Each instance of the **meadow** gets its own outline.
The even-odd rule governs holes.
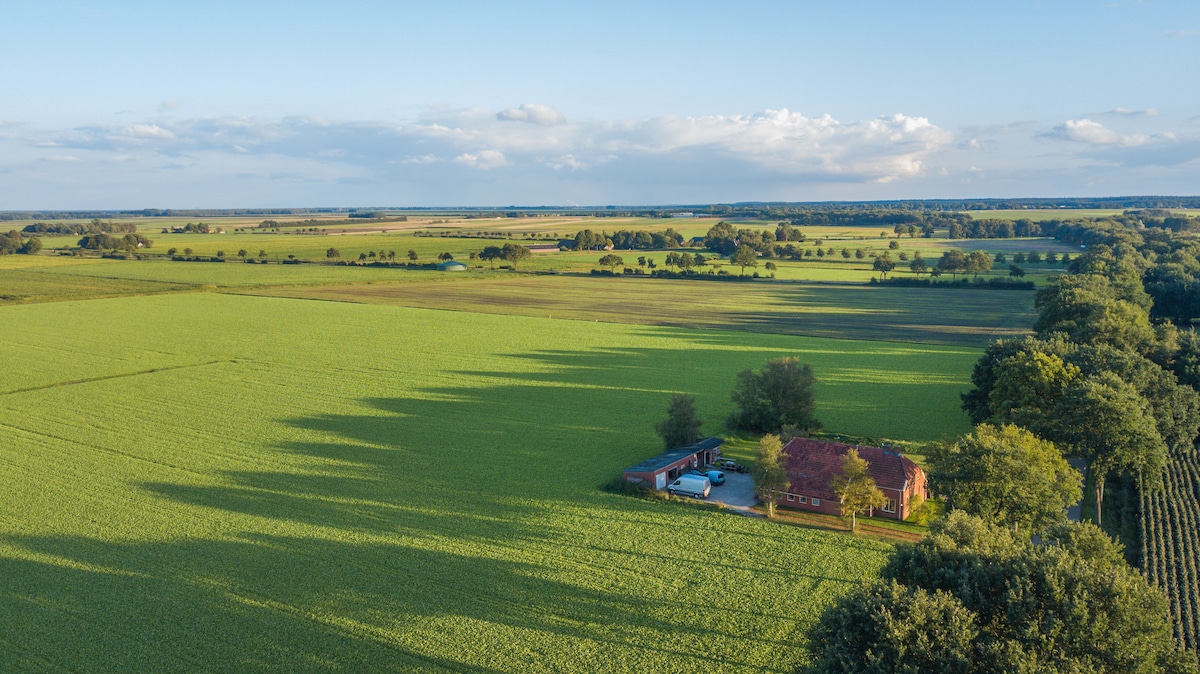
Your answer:
[[[616,324],[196,292],[0,307],[0,338],[16,354],[0,376],[1,464],[7,506],[0,513],[0,669],[113,671],[180,669],[291,671],[638,671],[705,668],[726,671],[786,671],[806,657],[803,633],[830,600],[876,571],[889,545],[703,509],[605,494],[598,485],[659,448],[651,428],[673,391],[694,393],[710,433],[721,430],[734,373],[778,355],[798,355],[818,369],[819,414],[828,426],[857,434],[920,440],[963,432],[969,424],[956,405],[977,349]]]

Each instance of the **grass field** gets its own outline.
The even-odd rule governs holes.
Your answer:
[[[527,276],[497,277],[457,283],[421,283],[307,287],[266,290],[271,295],[491,313],[625,323],[725,329],[871,340],[942,343],[982,347],[993,338],[1026,335],[1034,317],[1032,292],[961,289],[919,289],[840,284],[817,285],[763,282],[747,283],[637,278]]]
[[[203,293],[0,307],[0,337],[14,354],[0,375],[0,472],[7,503],[0,518],[0,669],[111,671],[186,669],[289,671],[650,671],[657,670],[786,671],[805,656],[803,633],[830,599],[876,571],[889,549],[886,544],[683,506],[605,495],[596,486],[657,449],[651,427],[673,390],[695,393],[709,431],[720,430],[734,373],[777,355],[799,355],[817,369],[819,413],[828,426],[857,434],[919,440],[962,432],[969,426],[956,404],[978,350],[601,323]]]

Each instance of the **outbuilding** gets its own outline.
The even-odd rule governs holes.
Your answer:
[[[868,462],[868,472],[886,498],[884,506],[871,515],[900,520],[907,518],[915,506],[928,495],[925,475],[920,467],[900,453],[890,449],[800,438],[794,438],[783,449],[789,485],[786,491],[776,494],[776,501],[779,506],[839,515],[839,503],[831,485],[832,479],[841,472],[843,458],[850,449],[856,449],[860,458]]]
[[[436,266],[438,271],[466,271],[468,266],[461,262],[451,260],[440,263]]]
[[[645,484],[659,490],[663,489],[680,475],[690,470],[714,463],[721,454],[722,441],[714,436],[690,445],[673,448],[624,470],[623,476],[626,481]]]

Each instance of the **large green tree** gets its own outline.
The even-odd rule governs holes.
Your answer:
[[[738,246],[736,250],[731,257],[731,263],[739,265],[744,276],[746,266],[757,267],[758,261],[756,250],[748,245],[743,244]]]
[[[1026,533],[1040,533],[1065,520],[1064,509],[1080,501],[1082,476],[1068,464],[1057,447],[1022,428],[1011,425],[995,426],[984,424],[954,443],[934,447],[927,455],[931,489],[945,500],[947,506]]]
[[[700,430],[704,421],[699,417],[695,407],[695,400],[692,396],[681,394],[674,394],[668,404],[667,417],[655,425],[656,431],[663,440],[665,449],[692,444],[701,438]]]
[[[610,272],[615,272],[615,267],[624,265],[624,261],[621,256],[609,253],[603,256],[599,259],[599,264],[610,268]]]
[[[805,431],[817,430],[822,426],[815,416],[815,399],[813,391],[816,379],[811,366],[791,357],[770,360],[758,373],[748,369],[738,373],[731,397],[736,407],[729,419],[729,424],[732,428],[760,432],[773,432],[789,424]]]
[[[1112,472],[1125,472],[1137,476],[1144,487],[1150,487],[1158,482],[1166,466],[1167,447],[1158,431],[1150,404],[1132,386],[1113,374],[1105,372],[1093,377],[1087,377],[1072,385],[1064,395],[1058,416],[1061,423],[1061,437],[1073,446],[1076,453],[1087,458],[1095,493],[1097,523],[1101,523],[1106,479]]]
[[[937,264],[938,270],[943,273],[951,273],[955,280],[957,273],[965,272],[967,264],[967,258],[960,250],[949,250],[944,252]]]
[[[977,250],[972,252],[967,256],[964,269],[964,272],[973,274],[975,279],[978,279],[979,274],[989,272],[993,266],[993,259],[984,251]]]
[[[1038,545],[1005,529],[957,511],[931,527],[931,535],[916,544],[900,544],[882,573],[882,583],[854,590],[826,611],[810,634],[817,661],[805,671],[815,673],[955,672],[997,674],[1012,672],[1084,673],[1160,672],[1167,674],[1196,674],[1196,656],[1178,648],[1166,617],[1167,599],[1124,561],[1120,548],[1094,525],[1068,523],[1050,529]]]
[[[506,243],[502,249],[502,259],[508,262],[511,268],[515,271],[518,267],[518,265],[532,256],[532,252],[526,247],[518,244]]]

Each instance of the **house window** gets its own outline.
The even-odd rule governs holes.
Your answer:
[[[787,493],[787,501],[793,501],[795,500],[795,496],[794,495],[789,493],[788,495]]]
[[[806,496],[799,496],[798,499],[799,503],[804,504],[806,504],[808,500]]]
[[[896,509],[897,503],[895,499],[888,498],[882,507],[882,511],[888,513],[895,513]]]
[[[820,499],[815,497],[811,500],[812,505],[817,506],[821,505],[820,504]]]

